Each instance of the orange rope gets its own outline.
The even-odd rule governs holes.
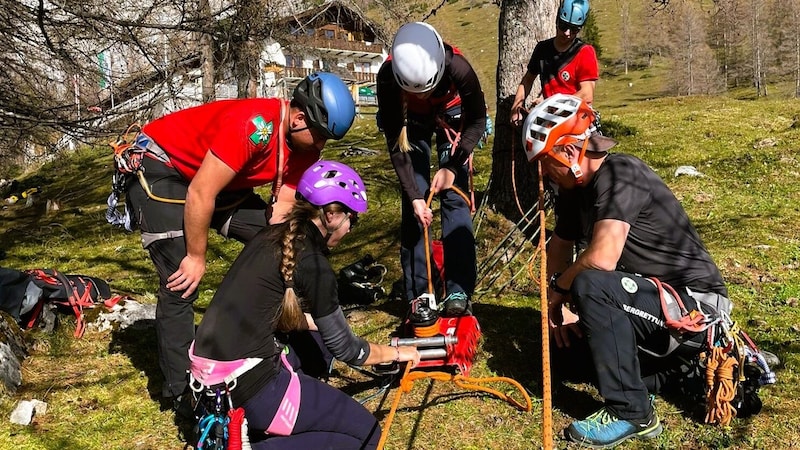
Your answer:
[[[540,222],[538,251],[541,255],[540,274],[540,294],[542,354],[542,391],[543,395],[542,428],[542,440],[544,449],[553,449],[551,373],[550,367],[549,318],[549,303],[547,295],[547,287],[546,234],[544,199],[544,186],[542,172],[542,161],[537,163],[539,183],[539,210]]]
[[[427,243],[429,239],[429,227],[425,226],[423,229],[423,239],[426,241],[425,250],[426,267],[428,284],[428,293],[432,294],[434,293],[432,281],[432,270],[430,262],[430,247]],[[449,188],[455,192],[464,199],[467,204],[470,208],[471,203],[469,197],[462,191],[454,185]],[[425,206],[430,207],[433,197],[437,193],[431,189]]]
[[[388,436],[388,432],[403,394],[411,391],[414,381],[422,379],[429,379],[441,381],[452,381],[462,389],[473,390],[487,393],[507,402],[521,411],[528,412],[532,410],[532,400],[520,383],[510,378],[504,377],[492,377],[478,378],[466,377],[462,375],[436,371],[431,372],[425,371],[410,371],[410,364],[406,364],[406,369],[400,381],[399,388],[395,395],[392,406],[388,414],[377,449],[382,450]],[[524,399],[524,403],[517,400],[506,394],[494,389],[481,385],[495,382],[506,382],[517,388]]]
[[[400,402],[403,391],[402,386],[402,379],[405,379],[408,375],[412,365],[407,363],[401,381],[401,388],[396,393],[392,405],[386,418],[386,421],[383,427],[381,437],[377,446],[377,450],[383,450],[386,441],[388,437],[388,432]]]
[[[706,373],[707,397],[707,402],[705,422],[710,424],[717,423],[723,426],[728,425],[737,412],[731,403],[736,393],[736,385],[734,381],[734,371],[739,364],[735,358],[725,353],[723,347],[713,347],[707,361]]]

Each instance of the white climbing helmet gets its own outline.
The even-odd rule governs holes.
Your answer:
[[[424,93],[434,88],[443,77],[445,65],[445,51],[443,42],[440,35],[431,25],[421,22],[412,22],[402,26],[397,32],[394,39],[391,52],[393,73],[397,82],[403,90],[414,93]]]

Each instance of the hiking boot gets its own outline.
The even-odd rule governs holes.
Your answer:
[[[653,408],[647,418],[639,420],[626,420],[618,418],[611,413],[604,407],[583,420],[573,422],[566,431],[566,435],[570,440],[591,448],[603,449],[613,447],[630,438],[654,438],[664,430]]]
[[[442,310],[443,317],[455,317],[468,315],[472,315],[470,302],[466,293],[462,292],[453,292],[446,297],[443,303]]]
[[[198,419],[197,413],[193,404],[191,393],[185,392],[184,394],[174,397],[173,398],[173,403],[172,408],[177,417],[187,420],[193,421]]]

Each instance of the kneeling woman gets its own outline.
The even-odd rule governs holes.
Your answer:
[[[190,351],[192,384],[208,386],[228,385],[234,407],[243,406],[249,425],[252,449],[375,449],[380,438],[380,426],[371,413],[348,395],[316,379],[294,371],[287,361],[285,347],[276,340],[275,333],[307,329],[318,330],[327,349],[339,360],[353,365],[370,365],[394,361],[418,363],[420,356],[415,347],[394,347],[369,343],[352,332],[338,303],[336,276],[327,259],[328,249],[337,245],[356,222],[358,214],[368,210],[365,188],[359,175],[347,165],[331,161],[319,161],[305,171],[297,186],[298,200],[284,223],[267,227],[246,245],[223,280],[200,324]]]

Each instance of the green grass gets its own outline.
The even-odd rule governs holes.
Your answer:
[[[735,448],[799,448],[800,340],[800,205],[800,102],[773,97],[754,100],[741,91],[718,97],[663,98],[661,83],[667,65],[659,62],[652,69],[620,74],[610,65],[599,83],[596,103],[610,132],[621,141],[616,151],[632,153],[648,162],[680,198],[722,271],[735,304],[734,317],[766,349],[778,354],[784,363],[778,372],[779,384],[760,390],[765,410],[753,419],[735,420],[728,429],[704,425],[695,418],[698,410],[660,397],[657,404],[666,431],[654,441],[632,442],[622,448]],[[158,396],[161,381],[153,329],[89,332],[80,340],[72,339],[70,317],[62,314],[63,323],[55,335],[32,334],[37,348],[23,365],[23,384],[16,394],[0,398],[0,448],[35,449],[183,449],[172,412],[160,411]],[[404,395],[391,429],[386,449],[482,449],[525,450],[541,447],[541,365],[538,287],[520,261],[530,256],[533,246],[525,243],[522,257],[507,265],[501,262],[497,282],[482,284],[474,311],[481,324],[483,337],[472,375],[513,377],[532,392],[534,411],[525,414],[490,396],[467,393],[448,383],[417,382],[411,392]],[[111,161],[109,148],[84,148],[19,179],[24,187],[41,186],[40,201],[29,209],[17,204],[0,210],[0,247],[7,255],[0,265],[11,268],[53,267],[68,273],[84,273],[108,279],[113,288],[146,303],[155,303],[157,276],[137,237],[105,224],[105,199],[110,189]],[[384,288],[399,277],[399,189],[372,115],[365,114],[342,142],[330,142],[323,157],[338,160],[350,144],[381,151],[377,156],[350,157],[345,161],[358,169],[368,184],[370,209],[361,223],[331,256],[335,269],[370,253],[389,268]],[[437,15],[435,25],[465,51],[480,73],[488,99],[492,98],[497,39],[487,43],[471,29],[495,36],[497,7],[486,2],[455,2]],[[349,313],[355,331],[375,342],[384,342],[399,324],[404,307],[386,301]],[[587,385],[571,385],[569,397],[556,399],[553,420],[557,448],[574,448],[561,439],[561,429],[599,406],[597,392]],[[241,245],[212,236],[209,248],[208,269],[196,307],[198,321]],[[481,269],[498,258],[497,245],[513,225],[487,210],[477,237]],[[28,427],[11,425],[6,419],[18,400],[34,398],[48,402],[48,412]],[[338,364],[340,375],[333,381],[359,399],[370,393],[357,374]],[[476,190],[485,190],[491,165],[490,149],[476,152]],[[388,396],[368,401],[365,406],[385,421],[396,388]],[[694,165],[705,178],[674,177],[676,167]],[[45,199],[60,200],[61,211],[45,213]],[[600,19],[603,37],[614,43],[612,30]],[[500,384],[493,386],[515,396],[513,389]],[[522,269],[523,273],[511,282],[510,277]]]
[[[794,430],[800,425],[797,417],[798,323],[800,215],[798,152],[800,145],[800,129],[793,125],[800,106],[792,101],[694,97],[623,101],[603,106],[604,118],[622,131],[618,150],[642,156],[667,182],[682,201],[723,272],[735,304],[734,316],[763,347],[778,354],[786,365],[778,373],[780,384],[761,390],[766,410],[751,420],[735,420],[729,430],[701,424],[688,412],[662,398],[657,405],[668,430],[655,441],[628,444],[628,448],[788,448],[798,444]],[[30,449],[83,448],[181,449],[172,413],[159,411],[158,390],[161,379],[156,359],[153,329],[87,333],[81,341],[71,338],[70,316],[62,316],[64,323],[55,336],[36,336],[39,348],[24,362],[22,386],[17,394],[0,400],[0,416],[6,417],[18,400],[36,398],[49,402],[48,413],[29,427],[0,424],[0,447]],[[526,271],[497,296],[497,288],[522,267],[518,261],[503,269],[495,285],[483,285],[474,309],[484,335],[472,376],[511,376],[533,392],[534,410],[525,414],[492,397],[467,393],[447,383],[417,382],[412,391],[404,396],[386,448],[530,449],[540,445],[541,433],[538,290]],[[83,149],[21,179],[25,187],[35,184],[43,189],[42,199],[31,208],[14,205],[0,212],[0,244],[7,254],[2,266],[14,268],[53,267],[66,272],[80,272],[107,278],[115,289],[130,293],[139,301],[153,303],[157,279],[137,236],[106,226],[103,215],[111,168],[107,149]],[[333,254],[334,267],[340,267],[370,252],[390,269],[385,287],[400,275],[397,253],[399,193],[394,174],[370,116],[364,115],[344,141],[327,147],[324,157],[338,159],[349,144],[380,150],[380,155],[347,158],[367,179],[371,205],[362,223]],[[404,313],[399,305],[383,302],[350,314],[356,331],[374,341],[385,341]],[[241,245],[213,237],[210,245],[209,268],[196,309],[198,320]],[[596,393],[588,386],[577,386],[568,404],[555,402],[554,421],[558,447],[564,447],[559,431],[575,418],[598,406]],[[511,225],[489,212],[478,235],[480,258],[488,258]],[[485,188],[491,157],[486,150],[477,152],[477,190]],[[389,396],[365,404],[379,419],[385,419],[395,391]],[[674,177],[676,167],[691,164],[706,175],[702,178]],[[61,199],[62,210],[48,215],[44,212],[44,198]],[[340,384],[364,380],[340,366]],[[753,148],[769,137],[776,145]],[[363,389],[352,394],[360,398],[371,392]],[[495,385],[509,394],[517,395],[510,387]]]

